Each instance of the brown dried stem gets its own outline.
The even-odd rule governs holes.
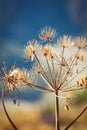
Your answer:
[[[60,123],[59,110],[59,101],[58,94],[58,90],[56,90],[55,93],[57,96],[56,95],[55,106],[55,113],[56,125],[56,130],[60,130]]]
[[[81,114],[77,115],[77,116],[67,127],[63,130],[67,130],[79,119],[87,109],[87,105],[80,113]]]
[[[18,129],[11,119],[6,109],[4,100],[4,96],[5,84],[4,85],[2,88],[2,103],[4,111],[8,119],[14,130],[18,130]]]

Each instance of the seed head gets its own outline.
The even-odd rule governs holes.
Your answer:
[[[30,79],[28,71],[24,69],[16,68],[12,70],[11,70],[7,73],[6,73],[3,75],[3,79],[6,84],[6,86],[9,90],[14,91],[15,91],[19,84],[23,84],[25,86],[29,86],[31,82],[31,79]]]
[[[34,59],[34,54],[38,52],[39,49],[40,51],[41,47],[38,43],[37,40],[32,40],[31,42],[30,40],[24,50],[24,56],[26,59],[30,59],[32,62]]]
[[[46,56],[51,54],[51,46],[50,45],[46,45],[43,50],[43,55]]]
[[[54,58],[55,54],[55,52],[52,46],[48,44],[46,44],[43,49],[43,54],[44,56],[48,56],[50,58]]]
[[[76,82],[76,86],[79,87],[84,87],[82,86],[87,87],[87,75],[83,77],[78,81]]]
[[[45,41],[50,41],[54,39],[55,38],[57,34],[56,35],[56,30],[51,28],[52,27],[46,27],[42,29],[41,30],[39,36],[40,40]]]
[[[78,47],[80,49],[85,48],[87,45],[87,43],[86,38],[82,37],[78,37],[75,39],[75,43],[76,47]]]
[[[59,46],[65,48],[71,47],[75,44],[74,43],[71,38],[71,37],[64,35],[62,38],[61,36],[58,42]]]

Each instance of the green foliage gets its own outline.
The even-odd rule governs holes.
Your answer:
[[[87,90],[80,92],[76,92],[75,95],[75,99],[76,97],[75,103],[79,105],[79,104],[86,103],[87,101]]]

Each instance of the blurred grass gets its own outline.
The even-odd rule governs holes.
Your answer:
[[[39,103],[39,104],[37,103],[33,104],[23,103],[23,102],[19,105],[21,106],[17,106],[10,104],[12,103],[6,102],[7,109],[12,119],[15,123],[16,125],[19,129],[20,130],[46,130],[44,129],[49,130],[55,130],[55,123],[54,110],[52,106],[52,108],[47,106],[45,106]],[[85,104],[81,105],[81,104],[76,106],[71,107],[70,111],[65,111],[64,107],[61,107],[60,109],[60,113],[61,117],[60,115],[61,130],[64,130],[65,126],[67,126],[72,120],[72,118],[73,120],[78,113],[79,115],[79,110],[80,112],[82,108],[83,108]],[[85,112],[81,118],[73,125],[74,126],[69,129],[71,130],[87,130],[87,112]],[[0,130],[13,130],[13,129],[7,119],[4,112],[2,107],[0,107]]]

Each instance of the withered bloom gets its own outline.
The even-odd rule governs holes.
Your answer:
[[[45,28],[41,29],[39,36],[40,40],[45,41],[50,41],[54,39],[57,35],[56,30],[51,28],[52,27],[43,27]]]

